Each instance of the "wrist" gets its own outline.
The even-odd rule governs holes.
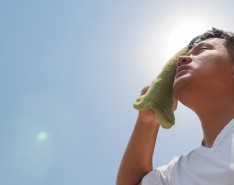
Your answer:
[[[140,111],[138,115],[137,122],[141,123],[142,124],[148,124],[158,126],[160,126],[159,121],[158,121],[156,116],[155,113],[156,112],[154,112],[151,110],[149,110],[153,112],[149,112],[148,110],[147,114],[145,111]]]

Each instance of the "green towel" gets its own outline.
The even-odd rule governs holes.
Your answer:
[[[139,110],[144,110],[150,108],[156,113],[160,124],[163,128],[169,128],[173,126],[175,122],[175,118],[173,108],[173,98],[174,94],[173,89],[173,85],[176,72],[177,64],[176,65],[178,57],[185,55],[186,55],[189,49],[187,46],[186,46],[176,53],[166,64],[159,75],[157,77],[150,86],[148,90],[145,94],[141,96],[135,101],[133,107]]]

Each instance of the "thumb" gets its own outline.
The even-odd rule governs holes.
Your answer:
[[[178,99],[174,97],[173,100],[173,110],[174,112],[177,108],[178,103]]]

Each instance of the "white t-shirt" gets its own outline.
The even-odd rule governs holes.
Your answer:
[[[227,124],[216,138],[212,148],[208,148],[201,146],[187,154],[179,157],[174,158],[169,164],[158,168],[149,173],[144,177],[142,181],[142,185],[234,185],[234,119],[228,124]]]

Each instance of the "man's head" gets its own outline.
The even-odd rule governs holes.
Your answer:
[[[175,79],[173,88],[174,88],[175,95],[182,103],[191,108],[195,110],[198,106],[200,107],[204,107],[208,105],[215,105],[219,104],[220,107],[222,103],[230,102],[231,99],[234,102],[234,34],[213,28],[214,29],[203,34],[198,36],[191,41],[189,45],[190,49],[186,56],[182,56],[178,59],[177,64],[177,73]],[[212,104],[215,102],[216,104]]]

